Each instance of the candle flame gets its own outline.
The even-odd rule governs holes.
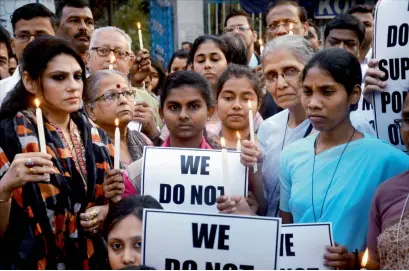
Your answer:
[[[236,131],[237,136],[240,141],[241,137],[239,131]]]
[[[222,136],[220,140],[222,148],[226,148],[225,147],[226,143],[225,145],[225,140]]]
[[[139,31],[141,28],[141,26],[140,22],[137,22],[137,27]]]
[[[361,262],[361,266],[364,267],[366,266],[368,261],[369,255],[368,248],[366,249]]]
[[[116,59],[114,55],[112,55],[110,59],[110,63],[113,64],[114,63]]]
[[[259,42],[260,46],[264,45],[263,44],[263,41],[260,37]]]
[[[252,110],[252,104],[250,100],[248,100],[248,104],[249,110]]]
[[[289,30],[292,30],[293,28],[293,23],[291,22],[289,26]]]
[[[37,108],[39,107],[40,103],[38,99],[36,98],[34,101]]]
[[[115,125],[118,126],[119,126],[119,121],[117,117],[115,120]]]

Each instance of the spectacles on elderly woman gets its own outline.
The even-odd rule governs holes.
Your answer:
[[[112,103],[117,101],[119,100],[121,95],[123,95],[126,99],[131,100],[133,100],[135,92],[131,90],[124,90],[121,92],[120,92],[113,90],[109,90],[102,95],[96,98],[94,101],[98,101],[103,100],[108,103]]]

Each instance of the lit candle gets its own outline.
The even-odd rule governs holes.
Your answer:
[[[230,182],[228,168],[228,154],[226,148],[225,140],[222,136],[220,140],[221,141],[222,151],[221,150],[222,158],[222,167],[223,179],[224,189],[225,195],[229,196],[229,184]]]
[[[249,124],[250,136],[250,140],[254,143],[256,143],[255,140],[254,124],[253,119],[252,104],[250,100],[248,100],[249,114]],[[253,167],[253,171],[255,174],[258,170],[258,167],[256,162]]]
[[[142,35],[141,26],[140,22],[137,22],[138,34],[139,38],[140,50],[144,49],[143,48],[143,42]]]
[[[293,27],[293,23],[290,23],[289,28],[289,35],[293,35],[293,30],[292,32]]]
[[[115,61],[116,60],[114,55],[112,55],[110,59],[110,61],[109,70],[113,70],[113,65]]]
[[[366,249],[361,262],[361,269],[359,270],[366,270],[366,266],[369,258],[369,253],[368,248]]]
[[[115,147],[114,158],[114,169],[120,169],[120,137],[119,122],[118,118],[116,118],[115,121],[116,128],[115,131],[115,142],[114,149]]]
[[[40,147],[40,151],[45,154],[47,153],[45,137],[44,128],[44,124],[43,120],[42,111],[39,106],[40,104],[39,100],[36,97],[35,102],[37,108],[36,109],[36,113],[37,125],[39,140]]]
[[[263,42],[261,38],[259,40],[260,50],[260,54],[261,56],[264,50]]]
[[[237,132],[238,142],[237,140],[236,150],[241,152],[241,139],[240,134],[237,130],[236,134]]]

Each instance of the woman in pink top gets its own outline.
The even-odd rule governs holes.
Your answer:
[[[140,187],[140,177],[141,159],[143,155],[144,146],[152,145],[152,142],[143,134],[137,131],[128,129],[128,124],[133,120],[134,93],[126,76],[118,71],[112,70],[101,70],[91,75],[87,80],[87,84],[84,96],[84,101],[85,107],[90,119],[105,131],[113,143],[116,126],[115,121],[116,117],[119,121],[119,127],[121,135],[120,160],[120,167],[125,170],[123,174],[125,188],[124,197],[130,195],[139,194],[138,187]],[[128,168],[132,163],[132,173]]]

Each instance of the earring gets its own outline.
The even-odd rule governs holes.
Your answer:
[[[210,121],[210,117],[208,117],[207,120]]]

